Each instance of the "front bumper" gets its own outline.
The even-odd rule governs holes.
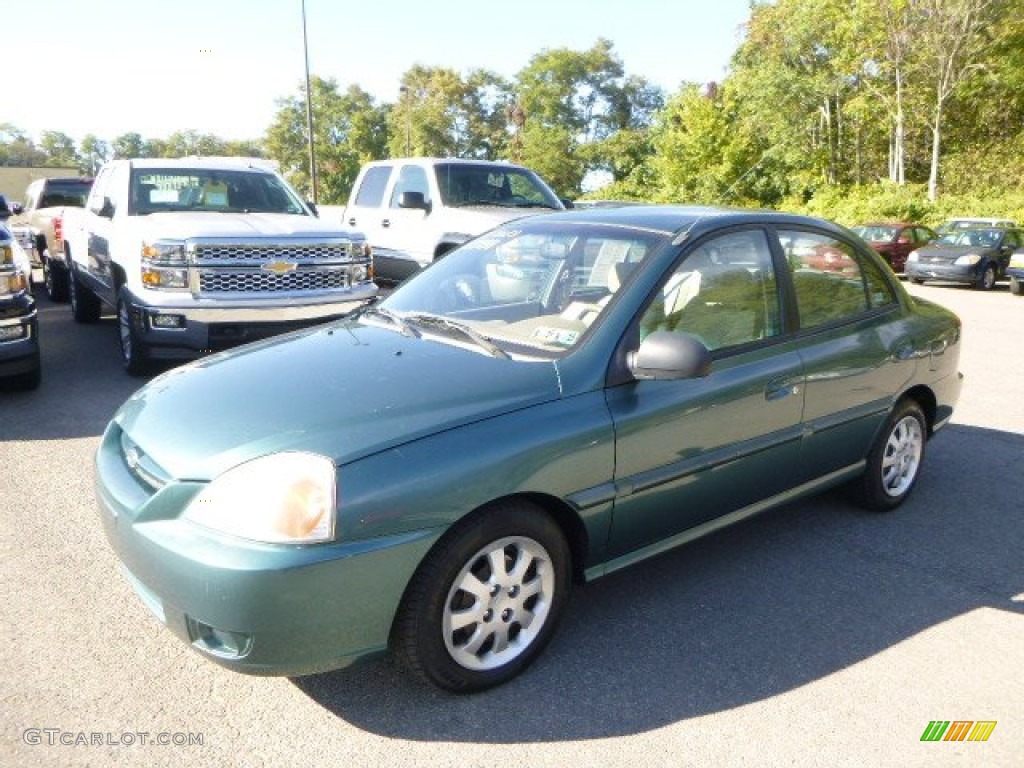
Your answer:
[[[40,351],[38,333],[38,318],[35,302],[31,295],[24,293],[13,297],[0,299],[0,377],[13,376],[24,373],[28,373],[38,368]]]
[[[218,534],[178,518],[203,483],[172,481],[155,492],[130,470],[121,451],[120,430],[113,422],[105,433],[96,456],[96,486],[105,533],[140,598],[169,629],[203,655],[230,669],[251,674],[296,676],[341,668],[384,651],[399,600],[419,563],[441,533],[434,531],[418,531],[364,541],[305,546],[259,544]]]
[[[154,359],[180,360],[194,357],[198,354],[214,352],[343,317],[363,305],[377,294],[377,287],[371,283],[353,289],[340,299],[293,302],[271,302],[264,300],[233,303],[207,301],[184,304],[179,293],[141,298],[131,291],[126,291],[126,298],[131,319],[139,340],[148,347],[148,356]]]
[[[980,279],[979,267],[983,262],[973,265],[962,266],[949,263],[909,262],[905,263],[904,274],[908,279],[930,280],[963,283],[974,283]]]

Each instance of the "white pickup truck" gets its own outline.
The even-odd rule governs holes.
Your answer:
[[[507,221],[546,211],[565,209],[565,205],[538,175],[529,169],[511,163],[477,160],[425,158],[399,158],[368,163],[361,168],[342,216],[344,224],[365,234],[372,248],[376,278],[389,281],[401,280],[436,260],[455,247]]]
[[[83,210],[67,212],[63,226],[64,248],[69,267],[69,296],[75,321],[96,322],[105,303],[116,310],[123,363],[130,374],[144,373],[152,359],[185,359],[347,314],[376,295],[377,287],[372,281],[369,245],[361,235],[321,221],[281,177],[260,160],[233,158],[115,160],[101,167]]]

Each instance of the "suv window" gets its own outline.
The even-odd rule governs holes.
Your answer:
[[[806,328],[848,319],[874,308],[893,304],[897,301],[892,287],[875,264],[848,243],[823,233],[781,230],[779,236],[789,266],[797,301],[801,327]]]
[[[381,205],[386,187],[390,176],[391,166],[376,166],[368,169],[363,178],[354,203],[358,206],[377,207]]]
[[[399,176],[393,190],[390,202],[390,208],[398,208],[400,195],[405,192],[418,192],[422,194],[425,201],[429,203],[431,198],[426,170],[418,166],[403,166],[400,171]]]
[[[689,254],[664,284],[640,320],[641,335],[660,330],[683,332],[697,336],[710,351],[745,344],[779,335],[781,331],[779,299],[768,240],[762,230],[754,230],[727,234],[713,239]]]

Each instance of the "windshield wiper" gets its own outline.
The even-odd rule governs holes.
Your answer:
[[[370,305],[363,308],[362,314],[373,314],[383,318],[389,321],[396,326],[402,335],[413,338],[418,338],[422,335],[407,322],[405,318],[383,307],[374,305]]]
[[[406,315],[403,319],[407,322],[425,326],[438,326],[459,332],[494,357],[502,359],[510,359],[509,355],[486,337],[469,326],[439,315],[425,314],[417,314],[415,315]]]

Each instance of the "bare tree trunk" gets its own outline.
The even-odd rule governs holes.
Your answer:
[[[940,97],[937,101],[935,109],[932,127],[932,148],[931,163],[928,186],[928,200],[935,201],[938,196],[938,180],[940,159],[941,137],[941,124],[943,108],[943,101]]]

